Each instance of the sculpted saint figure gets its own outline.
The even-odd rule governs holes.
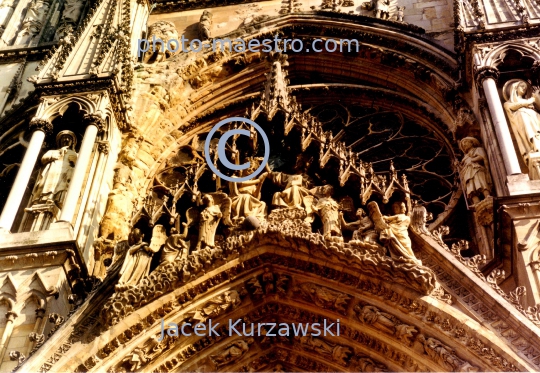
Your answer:
[[[540,151],[540,116],[536,109],[540,107],[539,102],[538,93],[529,98],[531,89],[527,82],[518,79],[514,79],[507,82],[503,88],[503,92],[505,100],[504,107],[514,133],[519,149],[521,155],[527,157],[528,153]]]
[[[312,209],[317,212],[321,218],[323,225],[323,235],[325,239],[330,239],[333,237],[342,237],[339,215],[339,205],[332,197],[334,190],[331,185],[322,186],[323,193],[323,197],[318,200],[316,205]]]
[[[231,207],[232,211],[231,220],[236,224],[241,224],[246,217],[253,216],[260,220],[264,220],[267,214],[267,208],[266,203],[260,200],[261,196],[261,189],[264,181],[268,175],[268,172],[265,172],[258,177],[242,182],[229,182],[230,196],[232,199]],[[258,164],[256,165],[252,159],[252,166],[242,171],[241,176],[242,177],[252,174],[254,170],[258,168]]]
[[[313,197],[310,191],[306,188],[307,182],[303,174],[288,175],[280,172],[272,172],[270,175],[272,181],[277,184],[283,186],[285,188],[282,192],[278,192],[273,195],[272,205],[277,207],[296,208],[304,209],[306,211],[307,215],[306,221],[311,222],[313,221]]]
[[[199,233],[199,237],[196,248],[198,250],[207,247],[213,248],[215,246],[215,242],[214,242],[216,230],[222,217],[223,216],[219,205],[214,204],[214,198],[210,195],[207,194],[202,197],[202,201],[205,207],[200,214]]]
[[[477,139],[473,137],[465,137],[460,142],[460,149],[464,152],[464,157],[461,164],[460,174],[465,185],[467,198],[474,204],[480,202],[480,196],[486,197],[490,196],[490,192],[492,189],[492,182],[489,174],[488,159],[484,150]]]
[[[44,167],[34,188],[32,199],[32,204],[49,202],[55,203],[61,209],[74,169],[77,157],[77,153],[73,150],[76,143],[76,137],[74,133],[70,131],[61,131],[56,137],[58,149],[47,151],[42,158],[41,162]]]
[[[345,221],[342,212],[340,215],[341,226],[345,229],[353,231],[352,239],[367,242],[371,244],[377,244],[378,235],[374,229],[374,225],[371,219],[367,216],[365,212],[362,208],[358,208],[356,212],[356,216],[359,220],[352,222],[348,223]]]
[[[220,353],[216,355],[211,355],[210,358],[213,362],[217,368],[230,363],[234,362],[238,360],[249,350],[250,346],[254,341],[253,337],[246,339],[239,339],[227,345],[224,350]]]
[[[144,236],[138,228],[134,228],[129,237],[129,242],[130,246],[120,272],[120,278],[118,282],[117,288],[120,289],[131,286],[137,285],[140,280],[149,273],[150,265],[153,252],[150,245],[143,241]]]

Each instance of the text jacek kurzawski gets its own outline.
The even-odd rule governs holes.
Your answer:
[[[233,320],[231,318],[228,322],[228,336],[264,336],[268,337],[287,336],[339,336],[339,319],[335,322],[330,322],[324,319],[322,323],[279,323],[271,322],[243,323],[242,319]],[[221,323],[215,323],[210,319],[205,323],[200,323],[194,324],[186,322],[179,325],[175,323],[169,323],[165,327],[165,321],[161,318],[161,335],[158,341],[162,341],[167,336],[171,337],[188,336],[196,335],[201,337],[206,336],[221,336],[217,330]]]

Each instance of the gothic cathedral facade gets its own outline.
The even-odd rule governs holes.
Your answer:
[[[540,371],[540,0],[154,0],[0,0],[0,224],[0,372],[269,372]]]

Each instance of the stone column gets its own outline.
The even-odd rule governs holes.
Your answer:
[[[95,167],[94,176],[91,180],[89,177],[87,183],[91,184],[87,188],[88,192],[80,205],[84,207],[85,211],[94,211],[96,205],[96,201],[100,198],[98,195],[102,180],[104,176],[104,172],[107,156],[109,152],[109,145],[105,142],[99,142],[97,148],[99,154]],[[85,230],[79,231],[80,226],[84,224],[84,220],[88,218],[91,223],[93,216],[86,216],[86,214],[79,214],[75,220],[74,227],[78,237],[82,234],[84,236],[88,233]]]
[[[88,166],[91,159],[93,149],[98,133],[105,131],[105,121],[99,114],[86,114],[83,119],[83,123],[87,125],[78,155],[74,171],[67,193],[60,216],[58,221],[72,223],[75,211],[82,189],[83,184]]]
[[[8,311],[5,316],[6,318],[6,326],[0,340],[0,357],[3,357],[7,346],[7,342],[12,333],[14,325],[14,321],[18,314],[14,312],[10,311]]]
[[[477,83],[482,85],[491,116],[502,155],[507,175],[514,175],[521,174],[521,170],[516,152],[512,142],[512,139],[498,92],[496,82],[499,76],[499,72],[496,68],[488,66],[478,68],[476,73]]]
[[[0,217],[0,231],[10,231],[21,203],[23,197],[43,144],[44,139],[47,134],[52,132],[52,125],[49,121],[39,118],[33,118],[30,123],[30,128],[33,132],[27,149],[12,187],[5,204],[4,208]]]

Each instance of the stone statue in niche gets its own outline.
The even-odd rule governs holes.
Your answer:
[[[416,258],[412,250],[412,244],[408,232],[408,228],[410,224],[410,217],[406,214],[407,210],[406,206],[404,202],[394,202],[392,205],[392,211],[394,215],[390,216],[383,216],[380,211],[377,203],[372,201],[367,206],[370,212],[371,219],[374,223],[376,229],[379,233],[379,239],[389,251],[393,260],[401,260],[412,261],[418,264],[421,264]]]
[[[246,339],[239,339],[227,345],[223,351],[218,354],[210,356],[210,360],[214,363],[216,368],[232,363],[238,360],[249,350],[250,346],[254,341],[253,337]]]
[[[340,213],[340,219],[341,225],[344,229],[353,231],[352,239],[369,243],[374,245],[378,245],[377,238],[378,240],[378,235],[374,228],[374,224],[369,217],[362,208],[358,208],[356,212],[356,216],[358,220],[348,223],[345,220],[342,213]]]
[[[260,221],[265,219],[267,215],[267,207],[265,202],[260,200],[261,196],[261,189],[264,181],[269,174],[270,170],[267,165],[267,172],[262,173],[261,175],[253,179],[241,182],[229,182],[230,197],[232,198],[231,207],[231,220],[236,225],[242,224],[242,223],[246,217],[251,216],[255,217]],[[252,158],[250,167],[248,169],[242,170],[240,177],[243,177],[252,174],[259,166],[259,164]]]
[[[527,162],[529,153],[540,152],[540,115],[537,110],[540,108],[540,99],[538,92],[532,93],[532,89],[528,83],[519,79],[512,79],[506,83],[503,89],[503,93],[505,101],[504,106],[520,152]]]
[[[44,167],[41,171],[33,192],[31,205],[40,204],[54,204],[61,209],[74,169],[77,158],[77,154],[74,149],[76,142],[76,135],[70,131],[61,131],[56,138],[58,149],[50,150],[45,153],[41,160],[41,162]]]
[[[147,45],[148,49],[144,56],[143,63],[159,63],[172,56],[175,51],[181,50],[181,46],[178,43],[178,33],[173,22],[167,21],[159,21],[149,26],[147,42],[151,44],[154,39],[159,39],[163,41],[163,47],[157,41],[155,49],[151,45]],[[144,46],[140,46],[145,48]]]
[[[464,154],[464,156],[460,164],[460,173],[468,201],[474,205],[480,202],[480,197],[485,198],[489,197],[492,190],[492,183],[489,171],[489,165],[487,156],[479,141],[473,137],[465,137],[460,141],[459,145]]]
[[[321,189],[322,197],[318,199],[317,203],[313,206],[313,210],[320,216],[323,224],[323,237],[328,240],[332,240],[343,241],[340,223],[340,218],[339,205],[332,197],[334,191],[333,186],[327,185],[315,189]]]
[[[158,245],[149,244],[143,241],[144,237],[139,228],[134,228],[129,237],[129,245],[130,245],[123,264],[119,273],[120,277],[116,286],[116,291],[121,291],[127,288],[136,286],[142,278],[148,275],[150,267],[152,255],[160,249]],[[157,237],[162,235],[163,226],[159,225],[155,225],[153,232],[153,240]]]
[[[22,27],[17,34],[17,36],[13,45],[25,45],[29,43],[41,30],[43,21],[49,9],[50,5],[49,1],[45,0],[33,0],[29,5],[25,16],[22,23]]]

